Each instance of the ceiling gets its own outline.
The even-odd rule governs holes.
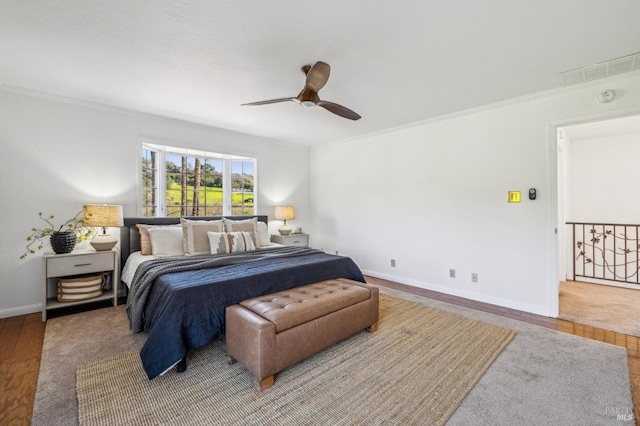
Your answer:
[[[455,1],[405,0],[383,1],[361,0],[327,0],[319,1],[121,0],[99,1],[75,0],[0,0],[0,84],[186,120],[297,144],[310,145],[360,136],[455,112],[550,89],[560,86],[559,73],[631,54],[640,51],[640,2],[633,0],[459,0]],[[344,105],[363,116],[359,121],[345,120],[321,108],[306,108],[291,102],[259,106],[240,106],[244,103],[298,95],[305,82],[300,67],[320,60],[331,64],[331,76],[319,97]]]

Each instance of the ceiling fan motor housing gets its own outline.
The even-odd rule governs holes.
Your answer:
[[[299,93],[298,98],[301,104],[308,107],[316,106],[317,102],[319,101],[319,97],[316,91],[311,88],[307,86]]]

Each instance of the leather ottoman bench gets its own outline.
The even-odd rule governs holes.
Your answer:
[[[372,332],[376,330],[379,316],[379,295],[378,288],[343,278],[337,278],[246,300],[239,304],[226,307],[226,339],[227,361],[232,364],[238,361],[253,374],[257,389],[261,391],[273,385],[276,373],[364,329]]]

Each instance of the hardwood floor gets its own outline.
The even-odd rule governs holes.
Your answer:
[[[29,425],[31,421],[45,328],[41,313],[35,313],[27,315],[0,319],[0,425]]]
[[[29,425],[31,421],[44,334],[45,326],[42,322],[40,312],[29,315],[0,319],[0,425]],[[417,295],[513,319],[612,344],[626,348],[633,395],[634,413],[640,413],[640,338],[557,319],[545,317],[414,287],[372,277],[367,277],[367,281],[373,284],[403,291]],[[640,422],[636,415],[636,425],[640,426]]]

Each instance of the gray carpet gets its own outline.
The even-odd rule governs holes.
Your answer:
[[[124,352],[141,349],[145,339],[144,333],[134,334],[130,332],[124,304],[115,308],[109,307],[47,320],[33,414],[32,425],[57,425],[64,426],[77,425],[77,403],[75,387],[76,371],[79,366],[85,363],[115,356]],[[99,340],[96,340],[95,330],[100,330]]]
[[[516,330],[518,334],[471,391],[448,421],[447,425],[608,425],[627,424],[616,419],[616,413],[627,412],[632,409],[630,384],[625,349],[516,321],[391,290],[381,289],[385,293],[405,298],[433,307]],[[103,309],[55,319],[48,322],[34,411],[33,425],[77,425],[77,402],[75,394],[75,371],[80,365],[139,348],[145,336],[129,334],[125,312],[120,307]],[[87,334],[96,327],[103,329],[100,340],[88,339],[81,332],[71,336],[64,336],[65,325],[71,322],[82,324]],[[59,336],[55,341],[51,338],[54,334]]]
[[[634,421],[622,422],[617,420],[617,413],[632,413],[633,407],[626,349],[521,322],[428,299],[393,290],[384,290],[389,294],[424,303],[432,307],[460,314],[515,330],[517,334],[510,344],[501,354],[448,421],[447,426],[490,425],[529,425],[533,426],[584,425],[633,425]]]

